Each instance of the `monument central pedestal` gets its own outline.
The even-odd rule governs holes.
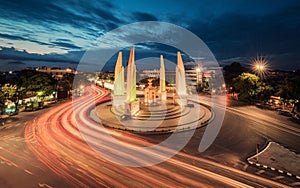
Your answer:
[[[137,113],[140,109],[140,100],[137,98],[135,101],[131,102],[125,102],[125,114],[128,115],[133,115]]]
[[[175,100],[178,105],[182,106],[186,106],[187,104],[187,95],[182,95],[178,96],[175,96]]]
[[[126,101],[126,95],[114,95],[113,98],[112,103],[113,107],[118,108],[122,107],[123,109],[124,104]]]

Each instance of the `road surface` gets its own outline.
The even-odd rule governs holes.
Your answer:
[[[273,128],[270,123],[245,115],[246,112],[234,111],[242,109],[227,109],[223,126],[214,144],[205,152],[199,153],[197,149],[205,128],[198,129],[194,136],[185,148],[175,156],[160,164],[143,168],[128,167],[116,164],[107,160],[120,156],[124,156],[124,160],[134,160],[138,163],[143,163],[147,157],[159,158],[163,157],[165,153],[169,152],[169,148],[160,147],[160,150],[147,153],[138,153],[130,146],[150,146],[165,139],[167,135],[142,136],[101,127],[89,118],[89,111],[94,103],[106,99],[108,92],[99,88],[87,88],[87,95],[72,101],[68,101],[54,107],[29,121],[26,125],[24,134],[25,140],[20,134],[24,130],[20,125],[17,131],[13,129],[9,132],[2,130],[9,137],[21,140],[12,142],[4,138],[6,144],[1,143],[1,160],[11,164],[2,164],[0,174],[4,175],[3,169],[7,169],[8,173],[6,177],[1,176],[0,180],[6,183],[7,187],[86,187],[120,187],[124,186],[135,187],[255,187],[284,187],[278,180],[289,185],[292,181],[282,178],[274,179],[271,174],[258,173],[244,162],[245,156],[254,151],[256,142],[264,142],[267,137],[280,140],[284,137],[283,143],[288,145],[292,148],[299,148],[297,144],[291,141],[295,139],[300,139],[298,135],[285,130]],[[106,151],[100,155],[88,145],[85,139],[89,139],[93,146],[101,151]],[[120,140],[119,145],[111,141],[106,132]],[[20,177],[16,180],[14,174],[10,174],[12,168],[19,169],[14,173]],[[270,129],[270,135],[261,129]],[[10,145],[14,142],[18,146]]]

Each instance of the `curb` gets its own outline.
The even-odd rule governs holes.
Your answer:
[[[176,129],[170,129],[172,128],[159,130],[151,131],[153,130],[149,131],[145,130],[146,131],[142,131],[138,129],[129,129],[125,127],[112,126],[108,126],[107,124],[102,121],[102,125],[108,128],[119,130],[123,131],[130,132],[143,135],[153,135],[168,134],[182,132],[194,130],[194,131],[199,128],[205,127],[206,126],[215,118],[215,114],[213,110],[212,111],[211,106],[208,105],[198,101],[194,101],[189,99],[188,100],[203,106],[209,110],[211,114],[210,114],[209,118],[204,121],[200,122],[201,123],[196,125],[198,126],[185,126],[188,124],[184,124],[183,123],[182,128]],[[105,95],[107,96],[104,96],[102,101],[95,103],[95,106],[97,106],[105,103],[111,101],[111,97],[109,95]],[[94,107],[92,107],[87,111],[87,114],[90,118],[91,116],[91,113]],[[187,123],[189,124],[192,123],[197,122],[204,117],[205,117],[206,114],[203,114],[201,118],[195,121],[191,122]],[[93,121],[98,123],[97,121],[92,118],[91,118],[92,120]]]
[[[259,151],[260,152],[256,154],[251,157],[247,158],[247,162],[251,165],[255,165],[256,167],[260,167],[265,169],[269,169],[273,171],[276,171],[281,174],[284,174],[290,177],[294,177],[299,180],[300,180],[300,176],[298,175],[293,174],[287,171],[282,170],[280,169],[276,169],[276,168],[261,164],[260,163],[251,161],[251,159],[255,158],[256,157],[265,150],[269,147],[272,142],[270,142],[269,142],[265,148],[263,150]],[[280,146],[278,143],[273,142],[274,143]]]
[[[264,168],[265,169],[269,169],[273,171],[277,171],[279,173],[284,174],[290,177],[295,177],[295,178],[300,180],[300,176],[298,176],[289,172],[283,170],[277,169],[273,167],[270,167],[266,165],[263,165],[259,163],[253,162],[248,159],[247,158],[247,162],[251,165],[254,165],[258,167]]]

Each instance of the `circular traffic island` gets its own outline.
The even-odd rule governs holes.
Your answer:
[[[120,106],[114,107],[111,101],[100,103],[96,108],[91,111],[91,117],[96,121],[104,126],[116,129],[134,132],[138,133],[151,134],[171,133],[176,132],[189,130],[204,126],[211,120],[213,116],[213,112],[211,111],[210,107],[193,101],[188,101],[188,104],[183,106],[174,103],[172,99],[168,99],[164,102],[158,101],[159,102],[148,103],[140,102],[140,110],[136,113],[132,115],[125,114],[124,106]],[[139,101],[143,101],[142,99]]]

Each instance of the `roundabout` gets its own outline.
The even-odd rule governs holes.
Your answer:
[[[184,131],[197,128],[204,126],[212,119],[213,113],[209,107],[189,100],[187,106],[181,106],[173,103],[169,98],[165,103],[161,103],[157,102],[156,104],[148,105],[144,103],[140,103],[140,110],[135,114],[131,116],[124,115],[122,108],[114,108],[111,101],[109,101],[99,104],[96,108],[91,111],[91,116],[93,120],[107,127],[122,130],[140,133],[152,134],[171,133],[175,132]]]

